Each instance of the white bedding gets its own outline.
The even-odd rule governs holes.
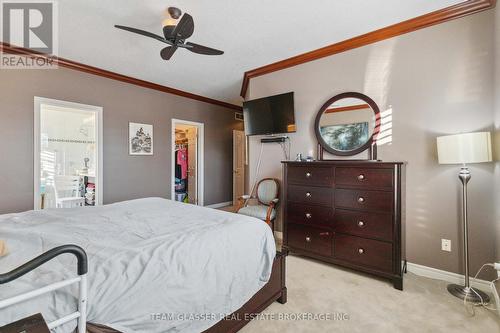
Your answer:
[[[201,332],[216,323],[222,315],[234,312],[253,296],[269,279],[276,251],[272,232],[264,222],[253,218],[157,198],[150,198],[123,202],[99,207],[35,211],[0,216],[0,238],[6,240],[10,253],[0,259],[0,272],[6,272],[56,246],[75,243],[85,249],[89,257],[88,321],[109,326],[123,332]],[[40,311],[48,322],[75,311],[78,292],[77,285],[0,311],[0,326]],[[76,276],[76,258],[69,254],[64,254],[19,279],[0,287],[0,300],[53,282]],[[62,327],[58,332],[71,332],[76,326],[75,322]],[[205,320],[195,317],[201,314],[215,317]],[[152,314],[162,314],[153,319]]]

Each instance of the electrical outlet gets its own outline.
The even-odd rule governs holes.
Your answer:
[[[451,240],[445,239],[440,240],[442,241],[442,246],[441,246],[443,251],[451,252]]]

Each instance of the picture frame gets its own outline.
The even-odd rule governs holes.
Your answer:
[[[152,156],[154,152],[153,151],[154,144],[153,137],[153,125],[149,124],[137,123],[129,122],[129,136],[128,140],[129,150],[129,155],[138,156]]]

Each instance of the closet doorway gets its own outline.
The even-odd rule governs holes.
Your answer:
[[[202,123],[176,119],[172,119],[172,181],[171,198],[176,201],[204,206],[203,190],[204,178],[203,170],[204,160],[203,156],[204,146],[204,124]]]
[[[37,97],[34,98],[34,209],[61,208],[68,208],[101,205],[103,200],[102,189],[103,162],[102,135],[102,111],[101,107]]]

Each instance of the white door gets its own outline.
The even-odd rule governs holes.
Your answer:
[[[188,147],[188,194],[188,202],[192,204],[198,204],[198,190],[197,181],[198,157],[197,159],[198,151],[198,142],[197,127],[191,127],[187,129]]]
[[[238,201],[238,198],[244,194],[245,172],[245,135],[243,131],[233,130],[233,204],[236,205]]]

